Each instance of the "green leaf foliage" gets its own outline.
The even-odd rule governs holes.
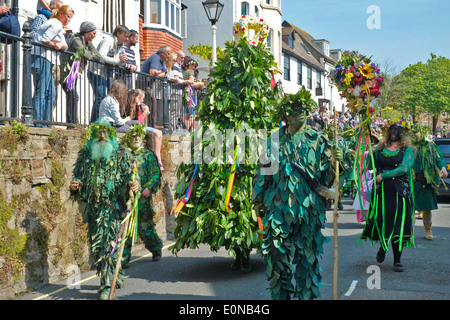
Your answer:
[[[203,161],[199,166],[189,201],[175,219],[176,223],[174,234],[177,240],[171,249],[175,253],[184,248],[195,248],[200,244],[208,244],[212,250],[237,248],[247,252],[253,248],[259,248],[261,244],[257,218],[251,200],[251,195],[253,190],[252,179],[256,172],[256,161],[251,161],[249,144],[242,144],[250,139],[236,137],[236,143],[242,143],[241,162],[237,167],[228,213],[225,203],[225,196],[232,165],[226,157],[227,146],[233,149],[234,141],[225,141],[226,129],[235,130],[239,129],[248,132],[264,129],[270,130],[278,125],[271,121],[277,94],[271,87],[271,71],[276,69],[273,55],[261,44],[254,46],[243,40],[237,43],[227,43],[223,55],[210,75],[215,80],[208,82],[207,91],[199,105],[198,118],[204,131],[209,130],[221,134],[224,141],[220,141],[217,134],[201,136],[200,151],[193,149],[193,154],[203,155],[209,146],[218,145],[219,149],[212,154],[220,160],[209,163]],[[177,173],[179,181],[175,186],[175,195],[177,199],[183,198],[194,173],[195,165],[192,160],[191,163],[182,163],[178,168]]]

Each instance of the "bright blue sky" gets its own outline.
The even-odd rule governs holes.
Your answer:
[[[374,61],[381,64],[387,60],[391,60],[398,73],[410,64],[414,64],[419,61],[426,62],[430,56],[431,52],[439,56],[450,58],[450,0],[444,0],[305,0],[282,0],[282,21],[286,20],[307,32],[317,39],[328,39],[331,49],[355,50],[367,56],[371,56]],[[380,8],[380,29],[368,29],[367,22],[373,14],[367,12],[367,8],[373,4]]]

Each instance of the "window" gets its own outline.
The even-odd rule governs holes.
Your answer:
[[[242,2],[241,5],[241,15],[249,15],[249,4],[246,2]]]
[[[307,68],[307,89],[312,89],[312,69],[309,65]]]
[[[284,80],[289,81],[290,81],[290,57],[289,55],[285,55],[284,58]]]
[[[271,0],[266,0],[266,4],[270,5],[271,4]]]
[[[125,9],[124,0],[103,0],[103,30],[107,32],[112,33],[117,25],[121,25],[125,23]]]
[[[259,17],[259,10],[258,6],[255,6],[255,16],[258,17]]]
[[[318,69],[316,72],[316,88],[322,88],[322,80],[321,73]]]
[[[273,29],[270,29],[269,32],[269,34],[267,38],[266,39],[266,43],[267,49],[271,52],[272,52],[273,42]]]
[[[150,21],[151,23],[160,24],[161,24],[161,0],[150,0],[150,10],[151,14]]]
[[[146,2],[144,2],[144,21],[147,21],[147,23],[163,25],[166,28],[178,34],[182,35],[186,33],[186,13],[182,9],[182,5],[180,0],[149,0]]]
[[[298,60],[297,61],[297,83],[298,85],[302,85],[302,62]]]
[[[295,38],[293,33],[292,32],[289,36],[289,47],[292,49],[294,49],[294,46]]]
[[[182,38],[187,38],[187,13],[185,9],[181,10],[181,34]]]

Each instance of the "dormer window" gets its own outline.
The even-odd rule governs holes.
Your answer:
[[[294,49],[294,46],[295,38],[293,33],[292,32],[289,36],[289,47],[292,49]]]

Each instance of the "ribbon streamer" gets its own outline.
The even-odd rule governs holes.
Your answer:
[[[193,175],[191,179],[190,184],[187,190],[186,191],[185,196],[176,203],[172,208],[170,214],[171,215],[175,212],[178,214],[182,209],[185,204],[189,202],[189,199],[191,195],[195,178],[198,168],[198,164],[196,164]]]
[[[234,154],[233,166],[231,168],[231,174],[229,178],[228,183],[226,194],[225,203],[228,214],[230,212],[229,207],[231,196],[232,191],[234,183],[237,167],[238,166],[237,159],[241,149],[239,145],[236,145],[235,151]]]

